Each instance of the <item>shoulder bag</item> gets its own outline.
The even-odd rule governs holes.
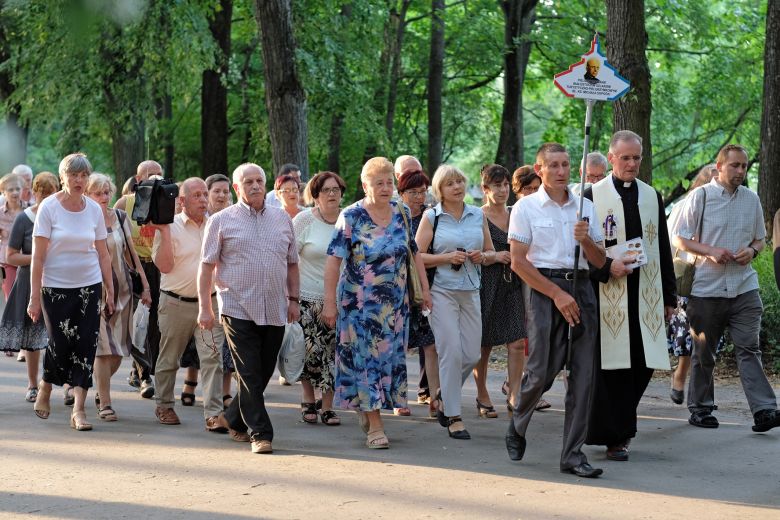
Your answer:
[[[681,297],[689,297],[691,294],[693,281],[695,276],[696,264],[698,256],[687,252],[683,252],[678,248],[673,259],[673,263],[676,282],[677,295]],[[699,220],[696,237],[701,243],[704,214],[706,203],[706,191],[703,186],[701,190],[703,196],[701,213]],[[686,258],[681,257],[681,252]]]
[[[406,229],[407,239],[406,243],[407,253],[407,287],[409,294],[409,303],[414,307],[422,307],[423,303],[423,290],[418,271],[417,271],[413,253],[409,244],[412,239],[410,226],[403,204],[399,207]]]
[[[143,291],[143,284],[139,272],[125,260],[124,255],[123,256],[123,263],[130,276],[131,282],[131,290],[133,297],[140,299]],[[132,252],[129,248],[134,246],[127,240],[124,224],[125,221],[124,212],[119,210],[115,210],[118,219],[121,232],[125,245],[125,249],[130,256],[132,264],[133,260]]]

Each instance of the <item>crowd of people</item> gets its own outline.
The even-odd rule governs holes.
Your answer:
[[[276,174],[273,191],[266,193],[266,173],[258,164],[243,163],[229,177],[189,178],[178,184],[177,212],[171,224],[137,223],[132,218],[137,183],[164,176],[159,162],[143,161],[112,208],[116,187],[109,176],[95,172],[84,153],[63,157],[57,176],[21,165],[0,180],[0,255],[6,304],[0,324],[0,349],[27,362],[26,397],[41,420],[50,417],[53,385],[64,387],[64,402],[72,407],[70,426],[80,431],[93,429],[85,410],[88,390],[92,387],[99,421],[120,420],[111,400],[111,380],[125,358],[133,358],[129,383],[155,402],[154,415],[161,425],[179,425],[174,387],[179,368],[186,370],[179,404],[194,406],[196,387],[201,385],[205,429],[251,445],[252,453],[272,453],[273,427],[263,396],[275,369],[287,324],[299,322],[305,342],[300,413],[303,424],[341,425],[340,410],[355,411],[369,449],[387,449],[391,443],[380,411],[409,416],[406,352],[417,349],[421,366],[416,399],[453,439],[470,440],[462,408],[462,387],[471,376],[476,384],[475,417],[493,420],[499,416],[486,380],[492,348],[507,346],[507,374],[501,389],[511,418],[504,440],[511,460],[523,459],[531,415],[550,406],[543,396],[564,369],[565,415],[560,470],[582,477],[600,476],[581,450],[584,444],[605,446],[607,460],[629,461],[629,445],[637,434],[637,408],[655,370],[670,370],[670,353],[680,359],[671,379],[670,398],[679,405],[687,398],[691,426],[716,428],[713,363],[728,326],[756,433],[780,426],[776,397],[762,367],[758,338],[762,309],[753,259],[766,246],[762,209],[755,193],[743,185],[749,156],[740,145],[725,145],[714,164],[705,167],[667,220],[661,194],[638,178],[642,155],[642,138],[629,130],[614,133],[606,157],[596,151],[586,156],[584,190],[570,184],[571,156],[560,143],[544,143],[533,163],[511,173],[499,164],[486,164],[479,173],[485,205],[467,204],[468,177],[454,165],[443,164],[429,178],[416,157],[371,158],[359,174],[365,198],[342,208],[346,184],[336,172],[319,172],[303,185],[299,167],[287,163]],[[695,257],[696,272],[690,292],[678,296],[673,257]]]

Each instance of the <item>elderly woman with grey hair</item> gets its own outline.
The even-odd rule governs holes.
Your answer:
[[[137,272],[142,283],[141,303],[147,306],[151,305],[151,295],[146,277],[131,241],[131,227],[127,214],[121,210],[110,208],[109,204],[116,190],[114,183],[105,174],[93,173],[89,178],[86,189],[87,196],[100,205],[107,232],[106,244],[111,258],[112,281],[114,297],[114,312],[110,317],[102,316],[94,369],[94,377],[97,388],[95,399],[98,410],[98,417],[105,421],[117,421],[117,416],[112,406],[110,390],[110,378],[119,368],[123,357],[129,357],[132,346],[133,287],[131,277],[131,269]]]
[[[32,321],[36,322],[43,316],[49,340],[43,364],[43,378],[34,407],[35,414],[42,419],[48,419],[50,412],[50,397],[53,384],[59,385],[70,384],[74,389],[75,401],[70,419],[70,426],[78,431],[91,430],[92,426],[86,419],[84,405],[88,390],[92,385],[93,366],[100,331],[101,295],[105,296],[105,312],[109,317],[114,311],[114,294],[111,270],[111,259],[106,244],[107,233],[102,208],[85,194],[92,167],[85,154],[77,153],[64,157],[58,166],[63,190],[40,203],[34,226],[31,271],[31,295],[27,310]]]
[[[394,165],[384,157],[375,157],[366,162],[361,172],[361,181],[366,197],[344,209],[336,222],[333,237],[328,247],[324,273],[324,302],[320,320],[330,327],[336,326],[335,405],[356,411],[360,425],[366,435],[366,447],[373,449],[385,449],[390,446],[380,414],[381,409],[403,408],[407,406],[407,379],[405,359],[405,348],[408,338],[410,301],[407,289],[408,266],[416,270],[421,280],[425,308],[430,309],[432,305],[422,260],[410,231],[411,213],[404,204],[393,200]]]

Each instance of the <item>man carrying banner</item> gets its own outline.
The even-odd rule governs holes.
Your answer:
[[[599,477],[603,470],[591,466],[581,448],[585,439],[593,378],[597,323],[595,294],[587,279],[587,261],[601,267],[605,260],[604,250],[598,243],[604,240],[594,219],[593,204],[583,200],[582,219],[578,218],[579,197],[574,196],[568,186],[570,174],[569,154],[561,144],[547,142],[538,149],[534,169],[543,181],[537,193],[524,197],[512,210],[509,226],[511,269],[526,282],[523,286],[529,345],[529,355],[519,394],[519,405],[515,409],[505,439],[508,455],[513,460],[522,460],[526,445],[525,434],[535,407],[543,393],[549,389],[566,362],[569,326],[574,328],[571,349],[571,370],[566,391],[563,448],[560,460],[561,471],[588,478]],[[584,254],[579,260],[580,282],[573,287],[575,246],[578,242]]]
[[[657,191],[637,178],[642,158],[642,141],[640,136],[628,130],[615,132],[610,143],[608,158],[613,167],[612,174],[584,191],[584,196],[594,202],[598,227],[604,229],[608,257],[602,269],[591,269],[591,279],[598,282],[600,337],[600,369],[596,373],[596,387],[586,443],[606,446],[608,460],[628,461],[628,444],[637,432],[637,407],[655,369],[670,370],[667,352],[665,317],[669,318],[676,304],[675,278],[662,198]],[[642,240],[641,251],[629,249],[624,257],[610,258],[610,247],[619,248],[628,241],[634,242],[638,237]]]

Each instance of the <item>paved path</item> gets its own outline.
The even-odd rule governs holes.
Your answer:
[[[68,428],[68,413],[57,390],[50,420],[38,420],[24,399],[24,365],[2,356],[0,372],[0,518],[85,519],[135,519],[179,518],[185,520],[359,518],[487,518],[491,519],[544,518],[696,518],[702,520],[722,518],[780,518],[780,431],[754,435],[744,397],[739,386],[718,387],[720,429],[704,430],[688,426],[686,410],[669,402],[667,383],[653,382],[640,407],[640,434],[632,446],[630,463],[607,462],[601,449],[585,447],[592,464],[605,468],[604,477],[593,481],[559,473],[557,464],[561,442],[563,387],[559,380],[547,396],[554,408],[533,416],[525,460],[516,464],[507,458],[503,443],[506,415],[496,420],[477,420],[473,382],[464,389],[464,418],[473,440],[453,441],[435,421],[425,418],[426,408],[412,405],[412,418],[386,416],[386,428],[393,447],[387,451],[366,450],[354,414],[342,413],[342,427],[302,424],[298,410],[300,386],[282,387],[272,381],[266,396],[276,432],[273,455],[252,455],[247,445],[204,431],[200,395],[195,408],[176,407],[183,424],[175,428],[156,424],[151,401],[143,400],[125,384],[127,361],[115,378],[114,406],[121,421],[100,424],[91,405],[88,412],[96,427],[92,432],[77,432]],[[502,374],[492,372],[489,383],[498,404]],[[415,372],[416,358],[410,358],[410,372]]]

